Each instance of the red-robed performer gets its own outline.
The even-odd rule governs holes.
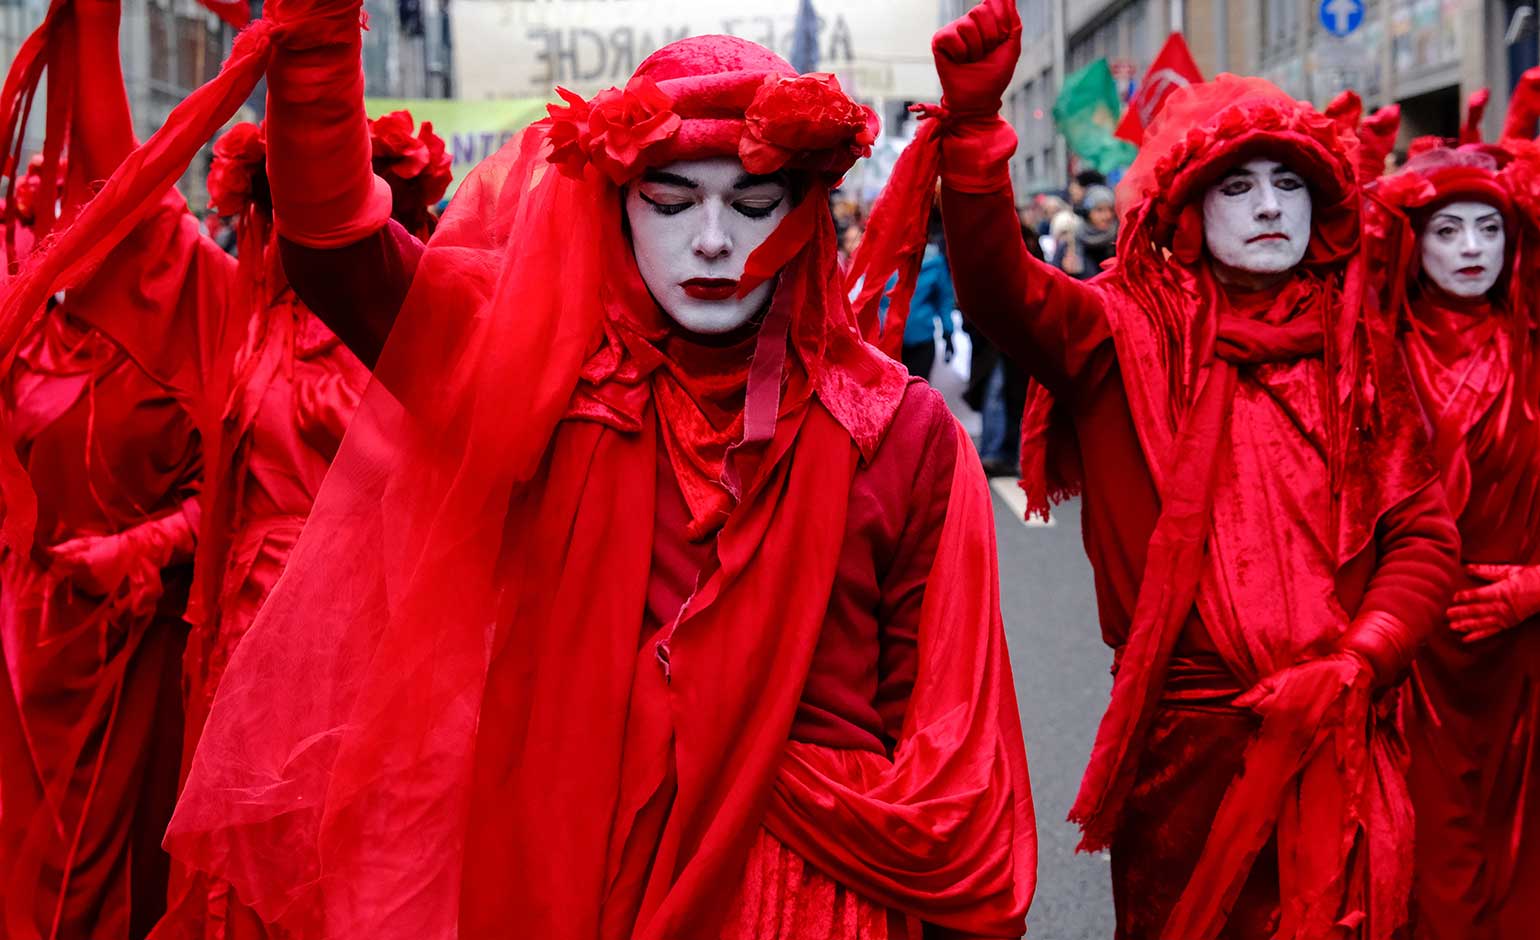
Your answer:
[[[207,453],[205,494],[183,680],[186,710],[184,757],[190,759],[226,663],[279,577],[369,376],[367,370],[296,297],[285,277],[272,233],[262,130],[245,122],[234,126],[216,142],[209,180],[211,205],[237,222],[241,264],[204,236],[177,190],[168,188],[157,207],[70,296],[149,373],[197,414]],[[89,180],[106,179],[134,147],[118,55],[116,2],[78,4],[79,48],[93,67],[77,78],[81,109],[89,102],[92,119],[76,131],[73,154]],[[449,158],[431,129],[414,138],[410,114],[398,112],[369,123],[372,161],[392,187],[394,216],[424,238],[432,228],[428,207],[441,198],[449,180]],[[230,895],[227,885],[179,869],[173,876],[170,913],[155,936],[237,938],[268,935],[260,920]]]
[[[246,33],[227,68],[116,173],[57,249],[1,307],[0,323],[103,249],[91,236],[139,210],[137,174],[169,175],[186,144],[269,62],[268,173],[287,272],[298,292],[376,372],[285,573],[226,670],[166,844],[181,862],[226,880],[259,915],[308,937],[914,937],[1018,937],[1034,883],[1035,841],[1026,766],[999,615],[990,501],[978,463],[940,398],[858,339],[840,281],[826,190],[871,143],[873,118],[826,76],[799,76],[766,49],[725,36],[683,41],[650,57],[627,88],[570,104],[523,134],[468,179],[426,249],[389,221],[389,191],[370,174],[357,3],[282,7]]]
[[[1374,230],[1388,299],[1401,316],[1401,343],[1430,422],[1449,505],[1459,523],[1465,572],[1447,619],[1415,662],[1403,709],[1411,762],[1408,778],[1416,814],[1416,874],[1413,897],[1413,936],[1430,940],[1503,940],[1530,935],[1540,921],[1540,814],[1534,807],[1540,776],[1540,531],[1540,364],[1537,360],[1537,286],[1540,282],[1540,161],[1531,124],[1499,147],[1476,144],[1426,149],[1372,190],[1388,211]],[[1510,118],[1525,112],[1522,85]]]
[[[0,407],[22,465],[37,485],[37,526],[32,549],[0,552],[0,656],[4,666],[0,734],[0,936],[14,939],[87,937],[117,940],[144,937],[165,908],[169,860],[159,845],[176,796],[182,721],[178,668],[187,629],[180,619],[187,601],[199,507],[200,449],[192,417],[172,393],[139,368],[121,348],[89,326],[79,300],[71,296],[35,322],[18,344],[0,387]],[[18,181],[14,248],[26,255],[31,217],[36,199],[68,187],[44,187],[36,176]]]
[[[1110,847],[1119,938],[1390,938],[1404,923],[1411,862],[1411,817],[1387,696],[1449,599],[1458,539],[1425,447],[1415,397],[1384,327],[1364,304],[1355,141],[1348,131],[1261,80],[1227,77],[1172,94],[1123,184],[1124,220],[1115,266],[1090,283],[1077,282],[1030,258],[1019,238],[1006,162],[1016,138],[997,112],[1019,53],[1020,24],[1009,0],[991,0],[938,35],[934,47],[945,96],[938,114],[943,207],[959,300],[990,338],[1053,394],[1033,412],[1025,476],[1044,511],[1050,494],[1083,493],[1084,541],[1094,568],[1102,634],[1115,651],[1113,691],[1072,816],[1083,827],[1085,848]]]

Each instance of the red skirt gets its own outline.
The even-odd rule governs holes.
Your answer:
[[[762,828],[751,851],[742,882],[721,935],[721,940],[920,940],[920,930],[911,930],[909,919],[857,895],[821,873]]]

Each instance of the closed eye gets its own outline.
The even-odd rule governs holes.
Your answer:
[[[679,214],[692,206],[692,200],[666,197],[653,198],[647,194],[645,190],[638,189],[639,197],[661,215],[670,216]]]
[[[759,198],[739,200],[733,204],[735,210],[747,217],[753,219],[761,219],[769,217],[781,204],[785,197],[773,198]]]

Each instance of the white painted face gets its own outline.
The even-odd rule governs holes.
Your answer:
[[[1299,175],[1276,161],[1258,158],[1238,166],[1209,187],[1203,198],[1204,240],[1210,256],[1222,266],[1252,275],[1282,274],[1297,266],[1305,255],[1311,234],[1312,202],[1307,185]]]
[[[1461,201],[1442,207],[1428,220],[1419,238],[1421,263],[1424,271],[1437,286],[1455,297],[1476,298],[1486,294],[1494,287],[1502,272],[1505,248],[1505,228],[1501,213],[1491,205],[1473,201]]]
[[[642,279],[661,308],[686,331],[703,334],[726,334],[746,324],[766,306],[776,284],[773,278],[740,298],[736,294],[748,257],[772,233],[791,208],[790,184],[784,174],[757,176],[749,174],[735,157],[676,162],[650,171],[626,190],[625,203],[635,256]]]

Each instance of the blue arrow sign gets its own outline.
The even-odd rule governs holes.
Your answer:
[[[1345,37],[1357,29],[1363,21],[1365,10],[1364,0],[1322,0],[1319,13],[1320,19],[1325,29],[1333,35],[1339,37]]]

